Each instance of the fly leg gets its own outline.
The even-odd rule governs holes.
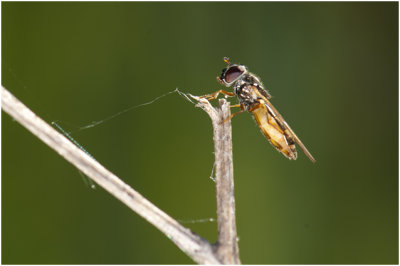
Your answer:
[[[255,105],[249,109],[249,112],[252,113],[255,109],[259,108],[260,104],[259,103],[255,103],[257,104],[253,104]]]
[[[222,124],[228,121],[229,120],[230,120],[235,116],[240,114],[244,112],[245,110],[244,106],[241,104],[237,104],[235,105],[231,105],[230,108],[236,107],[240,107],[240,111],[236,112],[232,114],[226,119],[220,124]]]
[[[213,93],[200,96],[200,98],[204,98],[210,101],[213,100],[217,99],[217,98],[220,93],[230,97],[235,96],[235,93],[226,91],[224,90],[219,90]]]

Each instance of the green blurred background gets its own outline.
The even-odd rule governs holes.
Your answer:
[[[216,217],[215,188],[210,176],[213,163],[212,127],[208,115],[176,94],[169,95],[152,104],[129,111],[97,126],[84,130],[78,128],[108,117],[130,107],[147,102],[176,88],[197,95],[209,93],[221,88],[215,78],[225,66],[222,57],[230,56],[232,62],[244,64],[260,77],[273,96],[272,101],[318,161],[311,164],[300,150],[298,161],[288,161],[264,139],[249,113],[233,118],[233,143],[238,236],[242,262],[248,264],[398,264],[398,4],[394,2],[376,3],[132,3],[19,3],[2,2],[2,84],[48,122],[56,120],[101,163],[174,218],[188,220]],[[191,264],[191,260],[166,237],[99,187],[93,191],[86,186],[77,170],[3,112],[2,123],[2,263],[9,264],[126,264]],[[216,222],[184,224],[213,243],[217,237]]]

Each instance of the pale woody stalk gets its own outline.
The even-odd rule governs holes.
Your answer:
[[[226,123],[220,123],[230,115],[229,103],[221,100],[219,109],[214,109],[207,100],[201,99],[199,104],[210,116],[213,122],[216,160],[217,205],[218,225],[218,242],[212,246],[208,241],[193,233],[157,207],[83,151],[35,114],[2,86],[1,91],[2,109],[17,121],[86,175],[134,211],[156,227],[169,238],[184,252],[196,262],[200,264],[240,264],[237,244],[233,190],[233,177],[231,135],[231,128],[230,121]]]

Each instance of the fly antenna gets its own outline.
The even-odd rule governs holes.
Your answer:
[[[223,59],[225,63],[227,63],[229,66],[231,64],[229,60],[229,57],[224,57]]]

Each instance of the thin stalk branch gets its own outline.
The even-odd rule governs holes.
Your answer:
[[[216,256],[213,246],[208,241],[193,233],[158,208],[119,178],[113,174],[91,157],[76,146],[61,134],[35,114],[3,87],[2,86],[1,93],[2,109],[17,121],[45,143],[102,187],[122,202],[157,228],[169,238],[184,252],[196,262],[200,264],[220,264],[224,263]]]
[[[203,109],[210,117],[212,121],[215,159],[215,174],[217,205],[218,229],[218,239],[215,245],[218,258],[222,260],[224,264],[240,264],[239,252],[237,240],[234,190],[232,148],[232,131],[230,117],[230,104],[224,99],[219,99],[219,109],[214,109],[207,100],[192,95],[190,96],[200,102],[196,105]]]
[[[83,151],[35,114],[3,87],[1,87],[1,95],[2,109],[36,136],[103,188],[157,228],[169,238],[184,252],[198,264],[240,264],[237,240],[235,216],[235,205],[233,189],[233,176],[231,130],[230,119],[223,123],[230,115],[229,103],[224,100],[220,100],[219,109],[213,108],[207,100],[192,96],[199,101],[198,105],[209,114],[212,120],[214,132],[215,157],[218,227],[218,242],[212,246],[208,241],[193,233],[157,207]]]

